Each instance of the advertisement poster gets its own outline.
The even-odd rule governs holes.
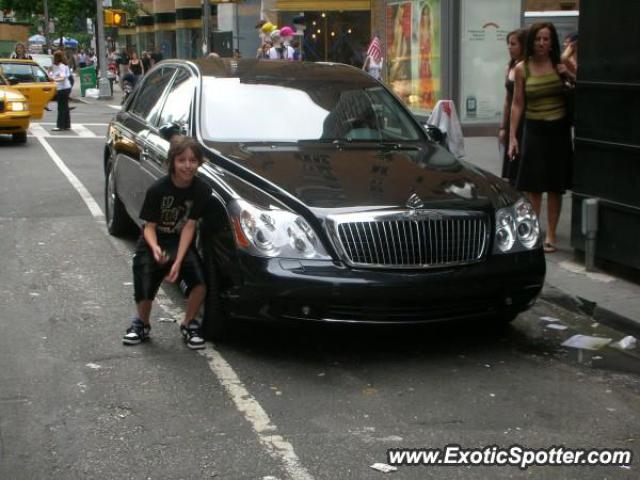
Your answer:
[[[411,1],[391,1],[387,3],[387,26],[386,39],[388,60],[387,65],[387,83],[396,94],[412,109],[419,111],[430,111],[440,97],[440,0],[415,0]]]
[[[505,73],[509,58],[506,41],[507,34],[520,26],[520,2],[501,0],[461,0],[461,43],[460,72],[461,78],[460,113],[462,124],[485,123],[496,123],[501,121],[502,112],[505,95]]]

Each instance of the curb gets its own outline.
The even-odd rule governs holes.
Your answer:
[[[559,306],[572,312],[588,316],[597,322],[621,331],[624,333],[640,338],[640,322],[632,318],[622,315],[607,308],[599,306],[598,303],[585,298],[578,297],[568,294],[557,288],[545,283],[540,296],[541,299]]]

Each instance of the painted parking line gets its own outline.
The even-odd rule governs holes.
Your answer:
[[[254,396],[250,394],[232,367],[212,343],[208,342],[207,349],[198,351],[206,360],[210,369],[224,388],[238,410],[250,424],[260,443],[271,457],[278,461],[291,480],[314,480],[312,476],[301,463],[291,443],[278,434],[278,429]],[[80,181],[64,163],[60,157],[46,140],[45,135],[35,135],[56,166],[57,166],[80,195],[96,222],[104,229],[105,217],[99,205]],[[177,319],[183,317],[183,311],[175,305],[164,290],[160,288],[156,300],[162,310],[170,317]],[[131,264],[131,254],[123,243],[108,235],[107,236],[110,242],[121,255]]]

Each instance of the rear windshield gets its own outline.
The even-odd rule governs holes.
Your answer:
[[[296,83],[295,79],[288,79],[286,83],[279,79],[270,82],[264,79],[250,83],[234,78],[218,78],[204,77],[201,115],[202,135],[207,140],[222,142],[260,142],[333,141],[337,140],[354,141],[410,141],[422,139],[422,134],[409,114],[382,86],[375,84],[362,85],[346,82],[311,82],[307,80]]]

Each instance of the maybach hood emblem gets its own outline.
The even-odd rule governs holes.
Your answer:
[[[413,209],[419,209],[424,207],[424,203],[420,197],[415,193],[412,193],[408,199],[406,203],[406,207]]]

